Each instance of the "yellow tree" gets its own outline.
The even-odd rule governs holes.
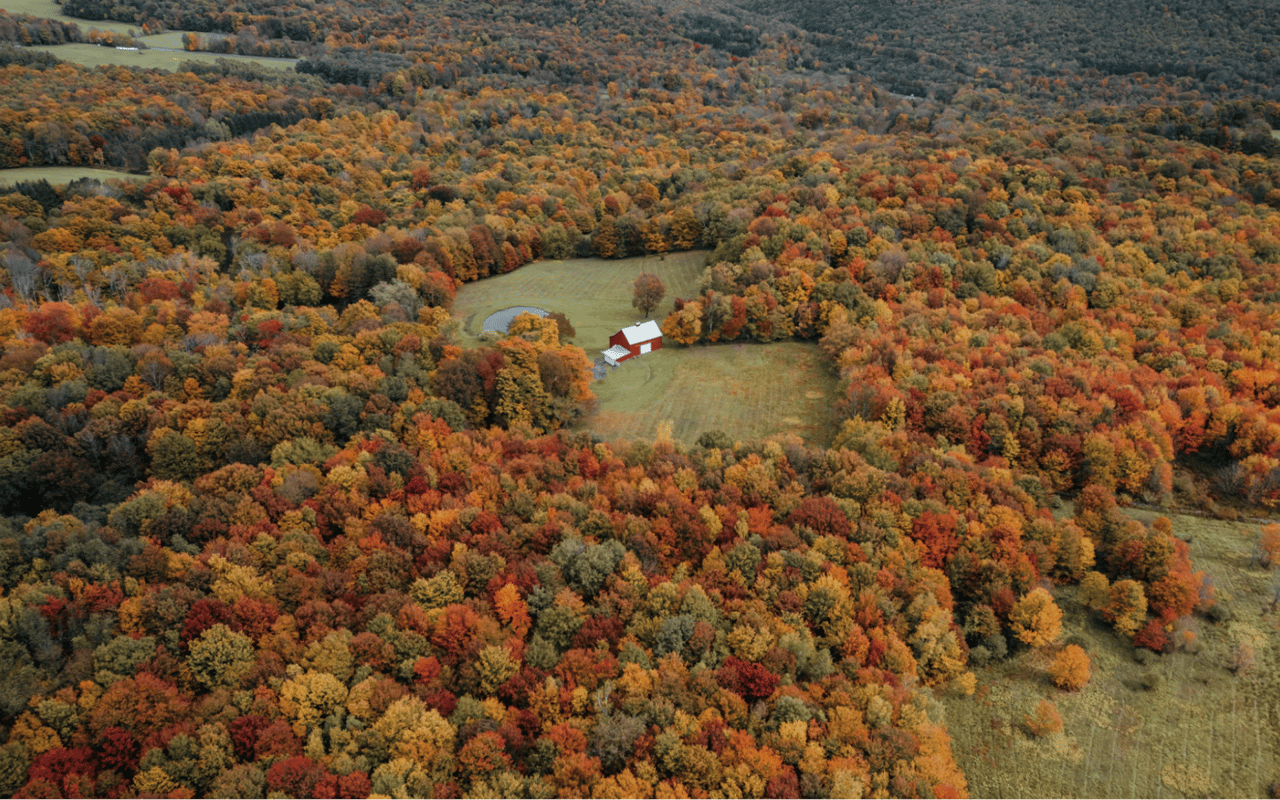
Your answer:
[[[1112,585],[1109,592],[1107,604],[1103,610],[1104,616],[1112,622],[1117,631],[1128,636],[1133,636],[1146,620],[1147,604],[1145,593],[1141,584],[1133,580],[1121,580]]]
[[[1090,661],[1084,650],[1077,645],[1068,645],[1057,657],[1050,668],[1050,675],[1055,685],[1065,690],[1072,691],[1078,690],[1087,684],[1091,677]]]
[[[1104,608],[1109,598],[1110,584],[1105,575],[1095,571],[1088,571],[1079,584],[1079,600],[1091,610],[1100,610]]]
[[[393,701],[371,729],[382,735],[393,759],[406,759],[405,769],[416,768],[436,782],[447,781],[452,774],[455,728],[434,709],[427,709],[420,698],[409,696]]]
[[[190,644],[188,666],[193,676],[208,688],[223,686],[236,687],[254,664],[254,649],[252,641],[248,636],[230,629],[225,625],[220,623],[209,628]]]
[[[702,330],[702,306],[698,301],[687,302],[682,309],[671,314],[664,320],[661,329],[664,336],[684,345],[690,345],[698,341]]]
[[[1011,629],[1018,639],[1032,647],[1042,647],[1055,641],[1061,633],[1062,613],[1047,590],[1037,587],[1027,594],[1016,603],[1010,613]]]
[[[671,246],[676,250],[689,250],[696,246],[701,237],[702,231],[701,225],[691,210],[687,208],[681,208],[672,215],[670,230]]]
[[[282,684],[280,691],[280,706],[282,711],[292,719],[295,733],[303,737],[325,717],[344,705],[348,694],[346,687],[333,675],[312,670],[304,672],[299,667],[290,666],[291,677]]]
[[[514,318],[508,328],[507,337],[519,337],[538,344],[543,348],[554,348],[559,346],[559,327],[557,322],[549,317],[543,317],[529,313],[521,313]]]

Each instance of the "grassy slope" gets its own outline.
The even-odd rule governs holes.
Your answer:
[[[1249,562],[1259,526],[1171,514],[1177,536],[1190,539],[1193,564],[1213,577],[1222,601],[1234,617],[1221,625],[1196,618],[1197,644],[1184,651],[1151,658],[1146,666],[1136,661],[1134,649],[1076,601],[1076,587],[1060,589],[1057,596],[1064,611],[1064,638],[1075,637],[1090,654],[1094,680],[1082,691],[1071,695],[1053,688],[1046,677],[1050,656],[1028,651],[993,668],[976,670],[980,686],[975,700],[945,697],[946,723],[974,796],[1072,797],[1120,797],[1265,796],[1268,785],[1280,775],[1280,650],[1280,616],[1268,605],[1274,593],[1273,573]],[[1036,741],[1019,724],[1042,697],[1055,703],[1064,721],[1064,731]],[[1248,674],[1234,675],[1226,668],[1233,646],[1250,643],[1256,654],[1256,665]],[[1144,691],[1140,680],[1148,670],[1160,676],[1159,688]],[[1148,522],[1156,514],[1135,510],[1134,516]]]
[[[204,52],[174,52],[166,50],[123,50],[95,45],[78,43],[62,45],[36,46],[30,49],[49,52],[63,60],[89,67],[109,65],[131,66],[176,71],[183,61],[194,61],[214,63],[219,59],[231,58],[250,62],[264,67],[286,71],[292,71],[297,60],[287,59],[259,58]],[[150,37],[142,37],[145,41]]]
[[[19,182],[45,180],[55,186],[64,185],[82,178],[92,178],[102,181],[114,179],[141,180],[147,177],[114,170],[79,167],[24,167],[0,170],[0,186],[11,186]]]
[[[37,17],[57,20],[78,25],[82,31],[86,33],[93,29],[125,34],[131,29],[137,33],[141,32],[138,25],[127,23],[110,21],[86,20],[67,16],[61,13],[61,7],[51,0],[3,0],[0,4],[0,8],[15,14],[29,14]]]

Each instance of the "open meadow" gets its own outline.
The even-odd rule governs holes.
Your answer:
[[[837,386],[816,345],[794,341],[763,344],[747,343],[689,347],[669,346],[653,354],[628,360],[592,386],[599,403],[597,411],[580,421],[577,427],[595,432],[606,440],[670,438],[691,445],[704,431],[721,430],[737,441],[792,433],[813,445],[828,446],[835,432],[831,400]]]
[[[48,52],[63,60],[89,67],[109,65],[132,66],[165,70],[175,73],[183,62],[190,61],[213,63],[220,59],[231,59],[250,62],[267,68],[291,71],[296,63],[296,59],[285,59],[241,56],[216,53],[153,49],[129,50],[83,43],[33,46],[29,49]],[[144,42],[150,37],[141,37]]]
[[[675,298],[695,296],[706,256],[705,250],[617,260],[591,259],[549,260],[528,264],[512,272],[469,283],[460,288],[451,312],[462,324],[460,345],[475,346],[479,344],[485,318],[495,312],[514,306],[532,306],[566,315],[577,332],[569,341],[584,348],[593,360],[608,346],[608,337],[621,328],[642,320],[640,312],[631,306],[633,280],[643,272],[658,274],[666,286],[666,295],[662,303],[652,311],[651,318],[660,321],[673,310]]]
[[[0,7],[13,14],[29,14],[36,17],[51,19],[78,25],[83,33],[87,33],[93,29],[127,35],[131,30],[137,33],[141,32],[137,24],[104,20],[88,20],[72,17],[62,14],[60,5],[50,0],[2,0]]]
[[[686,348],[670,344],[651,354],[625,362],[592,385],[599,401],[597,410],[579,422],[578,429],[591,431],[606,439],[653,439],[663,435],[691,445],[704,431],[720,429],[736,440],[792,433],[813,444],[827,445],[834,434],[834,414],[830,408],[836,382],[815,344],[790,341],[766,344],[738,343]],[[577,331],[571,342],[584,348],[594,361],[608,345],[608,336],[641,318],[631,306],[632,282],[642,272],[655,272],[667,286],[666,297],[651,317],[660,321],[674,309],[674,298],[695,296],[706,253],[687,252],[613,261],[590,259],[537,262],[510,273],[467,284],[460,289],[452,311],[461,324],[460,341],[469,347],[480,343],[484,319],[494,312],[521,304],[565,314]]]
[[[110,65],[133,66],[175,71],[184,60],[213,63],[220,58],[229,58],[248,61],[267,68],[291,71],[298,59],[264,58],[214,53],[184,51],[182,39],[184,31],[166,31],[152,35],[143,35],[137,24],[105,20],[87,20],[62,15],[60,6],[50,0],[1,0],[0,7],[11,13],[19,13],[76,24],[86,34],[94,29],[132,36],[150,49],[128,50],[83,43],[32,46],[30,49],[48,52],[65,61],[91,67]]]
[[[84,167],[23,167],[0,170],[0,186],[11,186],[21,182],[45,180],[51,185],[61,186],[83,178],[91,178],[101,181],[116,179],[125,180],[143,180],[149,177],[115,170],[99,169]]]
[[[1280,654],[1276,642],[1280,619],[1273,605],[1276,574],[1251,562],[1259,525],[1169,514],[1177,536],[1190,540],[1192,563],[1215,580],[1219,602],[1230,612],[1230,618],[1216,623],[1196,615],[1193,644],[1162,656],[1134,648],[1077,600],[1077,587],[1063,587],[1054,593],[1063,613],[1063,641],[1082,645],[1091,660],[1092,680],[1082,691],[1071,693],[1053,688],[1047,675],[1051,654],[1026,651],[994,667],[974,670],[979,684],[974,698],[944,697],[945,721],[974,797],[1262,797],[1280,772]],[[1063,731],[1038,738],[1029,735],[1022,721],[1042,698],[1054,703],[1063,721]],[[1254,664],[1234,673],[1229,668],[1235,647],[1251,647]],[[1131,515],[1149,523],[1157,513],[1132,510]]]

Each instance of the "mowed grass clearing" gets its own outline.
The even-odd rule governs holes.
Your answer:
[[[974,698],[944,697],[945,723],[974,797],[1262,797],[1280,776],[1280,618],[1270,605],[1275,589],[1273,572],[1249,563],[1259,526],[1168,513],[1180,538],[1191,538],[1192,566],[1213,576],[1220,600],[1231,610],[1232,619],[1217,624],[1195,617],[1196,644],[1184,651],[1150,656],[1148,664],[1139,663],[1132,646],[1076,601],[1076,587],[1064,587],[1054,593],[1064,613],[1063,635],[1084,646],[1092,662],[1092,681],[1081,692],[1069,693],[1055,689],[1046,677],[1051,655],[1028,651],[994,667],[975,670],[980,685]],[[1037,740],[1028,735],[1020,723],[1041,698],[1053,701],[1064,722],[1064,731]],[[1234,646],[1251,645],[1256,659],[1253,669],[1236,675],[1227,669]],[[1155,512],[1131,511],[1133,517],[1150,522]],[[1158,688],[1144,689],[1143,677],[1154,674]]]
[[[30,48],[50,53],[62,60],[88,67],[95,67],[109,65],[132,66],[177,72],[184,61],[214,63],[219,59],[231,59],[253,63],[263,67],[285,71],[293,71],[297,60],[250,57],[203,52],[175,52],[167,50],[126,50],[89,44],[75,43],[62,45],[43,45]]]
[[[675,297],[695,297],[706,255],[702,250],[620,260],[586,259],[534,262],[509,273],[465,284],[458,293],[451,313],[462,323],[461,339],[466,346],[479,346],[484,319],[492,313],[513,306],[532,306],[566,315],[577,332],[572,342],[584,348],[593,359],[608,346],[608,337],[620,329],[643,319],[641,312],[631,307],[634,279],[643,272],[652,272],[661,278],[667,289],[663,302],[650,315],[660,323],[673,309]]]
[[[815,345],[801,342],[768,343],[737,343],[686,348],[668,342],[662,350],[625,362],[593,385],[599,408],[579,422],[576,429],[592,431],[606,440],[629,439],[655,440],[662,434],[690,445],[705,431],[719,429],[734,439],[749,440],[790,433],[818,445],[828,444],[835,432],[835,416],[830,408],[838,384]],[[533,263],[514,272],[463,285],[451,311],[460,324],[459,340],[466,346],[478,346],[485,317],[510,306],[526,305],[566,314],[577,332],[573,340],[594,361],[608,345],[608,338],[621,328],[641,320],[640,312],[631,307],[632,283],[641,272],[657,273],[667,287],[666,298],[650,316],[660,322],[673,310],[675,297],[695,297],[706,254],[698,251],[620,260],[587,259]]]
[[[2,0],[0,7],[13,14],[28,14],[38,17],[76,24],[85,34],[94,28],[126,35],[130,29],[141,34],[141,26],[135,24],[106,20],[89,20],[66,16],[61,13],[61,7],[52,0]]]
[[[795,435],[814,445],[827,446],[835,434],[835,416],[830,407],[838,385],[816,344],[788,341],[771,343],[736,343],[695,347],[666,346],[660,351],[623,362],[592,386],[598,398],[598,409],[577,424],[607,440],[653,440],[666,436],[691,446],[704,431],[721,430],[734,440],[757,440],[784,434]]]
[[[276,59],[201,52],[169,52],[165,50],[123,50],[84,43],[74,43],[63,45],[38,45],[30,49],[48,52],[65,61],[91,67],[110,65],[134,66],[176,71],[181,63],[187,60],[212,63],[221,58],[244,60],[269,68],[292,72],[297,59]],[[85,35],[94,29],[126,35],[133,30],[134,38],[152,48],[168,48],[183,50],[182,36],[185,31],[167,31],[153,35],[141,35],[141,25],[108,20],[88,20],[62,15],[60,6],[50,0],[1,0],[0,7],[13,14],[21,13],[76,24]]]
[[[150,176],[133,174],[120,171],[82,167],[21,167],[16,168],[0,170],[0,186],[12,186],[20,182],[46,180],[51,185],[62,186],[83,178],[92,178],[100,181],[117,180],[145,180]]]

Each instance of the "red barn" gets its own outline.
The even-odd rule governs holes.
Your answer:
[[[603,353],[605,360],[614,366],[625,360],[662,348],[662,335],[657,323],[653,319],[622,329],[608,339],[611,347]]]

